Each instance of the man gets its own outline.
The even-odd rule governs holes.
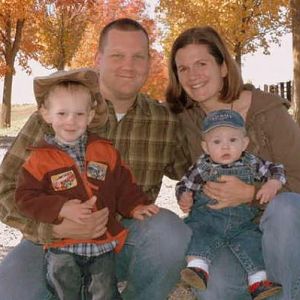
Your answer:
[[[123,160],[129,165],[139,184],[144,191],[154,202],[159,191],[164,174],[174,178],[180,178],[191,162],[185,152],[183,137],[177,120],[165,107],[141,94],[138,93],[147,78],[150,64],[149,55],[149,40],[145,29],[138,23],[130,19],[119,19],[107,25],[102,31],[96,56],[96,66],[99,70],[99,81],[101,93],[107,101],[108,111],[108,121],[104,127],[97,126],[97,116],[90,130],[111,140],[120,152]],[[94,238],[105,233],[108,211],[104,209],[94,213],[85,226],[66,220],[58,225],[50,225],[32,222],[19,214],[14,205],[15,176],[28,154],[24,149],[42,136],[45,126],[37,114],[33,114],[21,131],[4,159],[0,171],[0,214],[2,221],[21,230],[25,238],[4,260],[0,267],[0,294],[3,299],[18,299],[31,300],[50,299],[45,288],[41,247],[33,242],[42,242],[58,238]],[[127,280],[127,285],[122,294],[122,299],[151,299],[164,300],[179,278],[179,272],[184,263],[184,256],[190,237],[190,231],[176,215],[167,210],[161,209],[160,213],[143,221],[123,220],[123,225],[129,228],[130,232],[125,246],[117,258],[117,270],[118,280]]]

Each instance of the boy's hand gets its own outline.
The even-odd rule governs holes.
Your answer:
[[[260,204],[264,204],[270,202],[272,199],[282,187],[282,183],[278,180],[274,179],[270,179],[265,183],[257,193],[256,198],[258,200],[260,200]]]
[[[193,204],[193,193],[191,192],[183,192],[178,202],[180,209],[185,213],[189,213]]]
[[[70,200],[65,203],[61,209],[60,214],[59,212],[59,217],[68,219],[80,224],[84,224],[84,221],[91,216],[93,209],[97,199],[95,195],[88,200],[84,202],[80,201],[82,200],[74,199]]]
[[[149,216],[149,217],[158,213],[159,211],[159,207],[154,204],[149,204],[151,205],[140,205],[133,210],[132,215],[133,218],[139,220],[144,220],[145,216]]]

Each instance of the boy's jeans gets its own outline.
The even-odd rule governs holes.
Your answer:
[[[102,255],[91,257],[82,256],[62,251],[59,249],[50,249],[45,253],[46,269],[46,277],[49,289],[58,299],[64,300],[66,299],[79,300],[83,299],[88,300],[96,299],[100,300],[121,299],[118,292],[115,271],[114,252],[109,252]]]
[[[122,251],[116,255],[117,271],[119,281],[127,280],[127,286],[122,295],[123,300],[166,300],[168,294],[175,285],[179,281],[181,268],[185,265],[185,254],[191,235],[191,231],[183,222],[180,218],[173,213],[165,209],[160,209],[160,212],[156,215],[143,221],[129,220],[125,222],[129,229],[129,235]],[[43,265],[43,260],[44,254],[41,246],[34,244],[26,240],[24,240],[10,252],[3,261],[0,266],[0,299],[11,300],[40,300],[51,299],[51,294],[47,291],[44,278]]]
[[[187,254],[191,256],[197,256],[205,260],[210,264],[214,259],[218,251],[225,246],[228,246],[246,271],[248,275],[254,274],[256,272],[265,269],[262,254],[262,250],[261,241],[262,235],[257,225],[252,222],[259,211],[255,208],[244,204],[239,206],[217,210],[210,209],[207,204],[211,200],[202,193],[198,192],[195,196],[195,201],[190,214],[185,220],[185,223],[191,228],[193,233]]]

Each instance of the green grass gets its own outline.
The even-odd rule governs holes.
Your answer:
[[[9,128],[0,128],[0,136],[16,136],[27,120],[32,113],[36,110],[36,106],[32,104],[25,104],[21,105],[14,105],[12,106],[11,117],[11,127]]]

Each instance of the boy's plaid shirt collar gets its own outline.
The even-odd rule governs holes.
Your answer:
[[[85,153],[87,141],[87,133],[84,133],[81,137],[76,140],[74,144],[66,144],[59,141],[52,135],[46,134],[44,137],[46,142],[52,145],[56,146],[63,151],[67,153],[73,158],[80,170],[81,171],[83,171],[85,166],[84,167],[85,159]]]

